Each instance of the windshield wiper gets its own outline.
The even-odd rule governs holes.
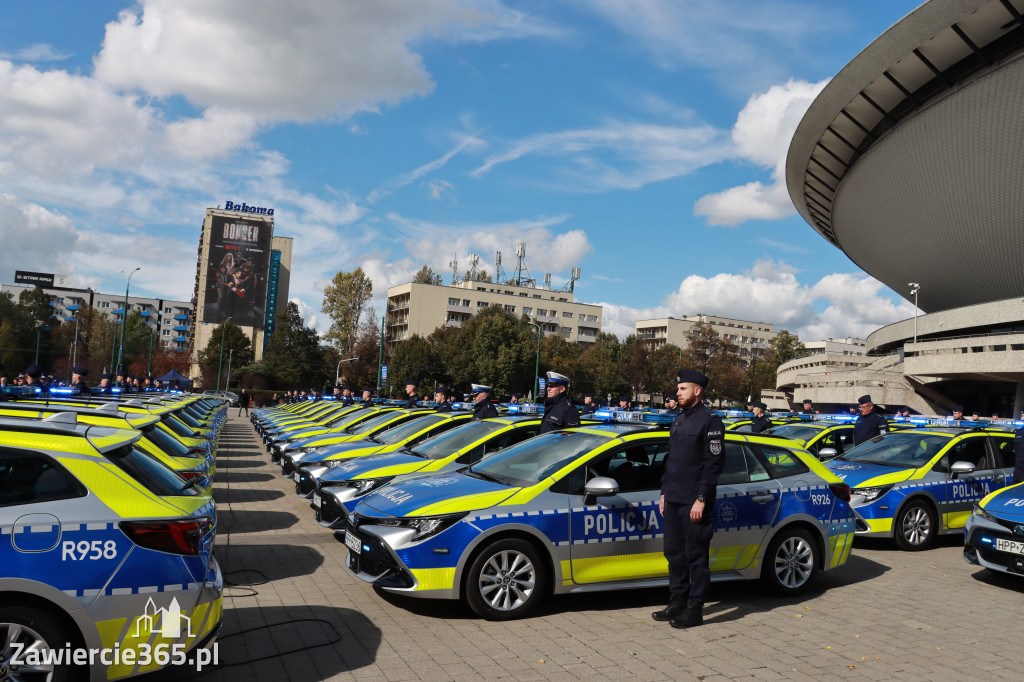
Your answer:
[[[180,490],[180,492],[184,492],[198,485],[204,477],[202,476],[196,476],[188,481]]]
[[[498,483],[504,485],[510,485],[506,480],[492,474],[483,471],[479,471],[471,468],[465,472],[466,474],[480,479]]]

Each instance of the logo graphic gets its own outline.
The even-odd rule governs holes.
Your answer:
[[[182,614],[177,598],[173,598],[168,608],[157,608],[151,596],[147,602],[143,616],[137,620],[135,637],[141,637],[143,628],[147,632],[171,639],[176,639],[184,635],[190,638],[194,637],[191,628],[191,618]],[[156,620],[159,615],[159,626],[156,626]]]
[[[842,464],[838,465],[835,465],[830,468],[834,471],[853,471],[858,470],[862,467],[857,464]]]
[[[711,440],[709,447],[710,453],[717,456],[722,452],[722,440]]]
[[[725,501],[716,506],[715,513],[722,526],[728,526],[734,523],[737,518],[737,510],[735,504],[729,501]]]
[[[1014,533],[1018,535],[1024,535],[1024,524],[1018,524],[1014,526]]]

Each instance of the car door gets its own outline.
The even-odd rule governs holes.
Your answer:
[[[996,469],[994,453],[987,447],[988,438],[983,434],[965,434],[950,446],[945,454],[945,464],[950,467],[957,462],[968,462],[976,466],[975,471],[969,474],[962,474],[954,478],[949,473],[946,485],[946,500],[942,514],[943,518],[942,523],[946,529],[962,529],[975,504],[993,489],[993,478],[998,476],[1000,488],[1004,486],[1004,475],[1002,469]]]
[[[748,567],[754,559],[779,510],[781,499],[781,486],[770,474],[765,461],[766,455],[777,459],[781,456],[792,457],[785,449],[735,441],[725,441],[725,465],[719,480],[714,511],[715,532],[711,546],[711,571],[716,572],[739,570]]]
[[[999,487],[1006,487],[1020,482],[1014,480],[1013,473],[1015,465],[1015,439],[1013,434],[988,436],[989,445],[994,456],[996,469],[1002,474],[1003,478]],[[1000,483],[998,479],[994,479],[993,484]]]
[[[459,464],[474,464],[487,456],[537,435],[539,431],[540,424],[522,427],[513,428],[498,434],[459,456],[456,461]]]
[[[592,460],[570,475],[569,499],[570,519],[570,561],[573,582],[587,584],[663,577],[668,574],[662,544],[663,524],[659,509],[661,480],[668,448],[668,435],[635,439],[613,448]],[[619,485],[618,494],[591,498],[584,496],[585,482],[599,476],[613,478]]]
[[[822,448],[831,448],[836,450],[837,455],[841,455],[848,449],[852,447],[853,425],[844,425],[831,428],[821,437],[816,441],[810,444],[808,449],[817,457],[820,459],[819,453]]]

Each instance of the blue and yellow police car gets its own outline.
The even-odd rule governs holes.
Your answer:
[[[965,525],[965,538],[964,557],[968,562],[995,571],[1024,577],[1024,482],[992,492],[976,504]]]
[[[618,413],[615,417],[636,422],[575,427],[536,436],[458,471],[398,480],[362,498],[346,525],[344,540],[349,549],[347,567],[352,573],[386,591],[420,597],[463,599],[476,614],[492,620],[521,617],[534,609],[545,594],[667,585],[667,563],[662,552],[663,522],[659,509],[660,482],[669,446],[667,424],[649,425],[664,415]],[[840,567],[850,555],[855,519],[848,501],[848,487],[808,453],[780,439],[726,432],[725,464],[714,509],[716,532],[711,551],[713,581],[761,578],[780,592],[796,593],[808,587],[817,571]]]

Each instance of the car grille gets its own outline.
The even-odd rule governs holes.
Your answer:
[[[353,535],[361,540],[364,548],[361,553],[356,554],[350,550],[348,558],[349,568],[357,573],[361,572],[373,576],[380,576],[390,571],[399,569],[378,537],[356,531],[349,522],[346,526],[346,535]]]
[[[983,535],[987,538],[998,538],[1020,542],[1022,538],[1009,532],[996,532],[986,528],[973,528],[968,542],[986,562],[1004,567],[1011,572],[1024,574],[1024,556],[1017,555],[996,550],[991,544],[980,541],[979,536]]]
[[[347,518],[347,514],[343,508],[329,495],[323,495],[321,501],[321,507],[315,511],[316,521],[320,523],[332,523],[340,518]]]

